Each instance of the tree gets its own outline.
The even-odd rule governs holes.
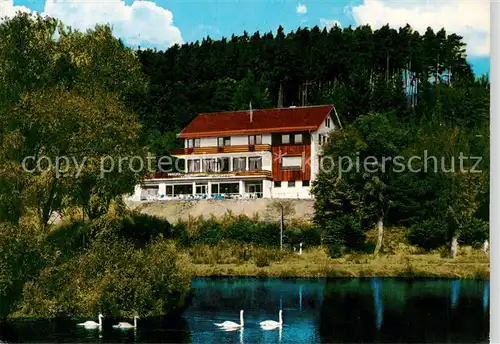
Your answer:
[[[315,206],[316,213],[315,220],[319,225],[331,229],[327,236],[335,236],[334,240],[340,244],[357,250],[362,246],[361,232],[376,223],[378,231],[378,237],[375,254],[381,250],[383,244],[384,222],[393,204],[394,190],[393,184],[397,178],[394,159],[398,154],[405,143],[405,130],[399,127],[384,114],[371,114],[361,117],[343,130],[335,132],[331,135],[331,142],[324,148],[323,159],[331,160],[331,165],[323,166],[324,170],[320,172],[318,180],[314,182],[313,193],[316,199]],[[354,229],[358,234],[351,236]],[[339,218],[345,219],[339,222]]]
[[[40,228],[46,232],[53,213],[70,204],[82,206],[86,212],[91,213],[90,201],[98,196],[104,208],[116,196],[131,191],[145,170],[130,173],[130,169],[119,171],[101,177],[101,163],[108,155],[114,158],[138,156],[143,157],[145,153],[139,140],[141,128],[136,115],[125,108],[133,96],[146,90],[145,80],[140,70],[140,64],[134,53],[112,36],[110,27],[100,26],[84,34],[67,28],[53,19],[25,14],[19,15],[0,24],[0,67],[0,148],[0,179],[3,185],[0,189],[0,200],[8,200],[8,205],[0,205],[0,220],[18,223],[21,216],[33,211],[36,215]],[[40,158],[44,158],[44,165],[37,164]],[[62,162],[65,166],[55,166],[56,162]],[[83,166],[76,166],[77,162],[83,162]],[[52,39],[57,32],[60,38]]]
[[[286,217],[291,216],[295,213],[295,209],[293,203],[288,200],[275,200],[270,204],[268,206],[268,211],[273,214],[277,214],[280,218],[280,249],[284,248],[283,247],[283,235],[285,228],[285,221]]]

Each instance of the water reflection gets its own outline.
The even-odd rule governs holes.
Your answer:
[[[458,302],[460,291],[460,280],[453,280],[451,283],[452,288],[451,297],[451,302],[452,308],[456,308]]]
[[[381,284],[379,279],[376,278],[372,280],[372,287],[373,291],[375,308],[376,312],[376,323],[377,329],[380,329],[382,325],[383,317],[383,304],[380,287],[381,289]]]
[[[469,280],[415,280],[411,281],[399,279],[272,279],[228,278],[224,279],[195,279],[192,284],[196,291],[192,304],[182,318],[168,319],[143,319],[137,329],[125,331],[111,328],[117,320],[105,318],[102,331],[78,328],[74,320],[39,321],[13,322],[0,327],[0,340],[12,342],[39,342],[159,343],[200,343],[204,344],[237,343],[343,343],[368,342],[372,343],[429,342],[480,342],[488,340],[489,326],[489,283]],[[233,319],[237,322],[240,309],[244,309],[245,328],[226,332],[212,323]],[[262,330],[258,324],[260,321],[277,318],[279,309],[283,309],[283,327],[268,331]]]
[[[487,281],[484,283],[483,292],[483,310],[486,312],[488,309],[489,299],[490,295],[489,290],[489,281]]]

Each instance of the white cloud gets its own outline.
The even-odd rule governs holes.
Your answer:
[[[32,11],[28,8],[24,6],[14,6],[14,1],[12,0],[0,0],[0,22],[4,19],[2,18],[15,16],[15,15],[17,11],[30,13]]]
[[[306,5],[304,5],[300,3],[299,3],[296,8],[297,15],[298,14],[305,14],[307,13],[307,9]]]
[[[322,27],[326,27],[329,30],[335,26],[336,25],[339,27],[341,27],[341,23],[339,21],[332,19],[321,18],[320,21],[320,23]]]
[[[113,28],[114,35],[120,38],[128,45],[135,47],[139,45],[144,48],[153,47],[160,49],[165,49],[176,43],[183,43],[181,31],[173,23],[173,13],[149,1],[137,1],[127,6],[123,0],[108,0],[101,2],[86,0],[73,1],[69,0],[46,0],[43,14],[60,19],[66,25],[82,31],[93,28],[97,24],[110,24]],[[30,10],[25,7],[13,5],[13,1],[0,0],[0,15],[12,17],[18,9],[29,13]]]
[[[369,24],[373,29],[378,28],[386,24],[398,28],[404,26],[408,23],[415,30],[423,34],[429,25],[436,31],[444,27],[448,33],[456,33],[462,36],[467,44],[467,53],[471,56],[484,56],[489,55],[490,47],[490,2],[485,0],[458,0],[404,1],[364,0],[362,4],[348,8],[348,12],[352,15],[357,25]]]

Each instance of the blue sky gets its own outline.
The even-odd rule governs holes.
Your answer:
[[[215,39],[233,34],[240,34],[245,30],[252,33],[258,30],[262,32],[275,31],[280,24],[288,31],[295,30],[300,26],[330,26],[336,23],[343,27],[369,24],[375,29],[387,23],[395,27],[403,26],[407,23],[422,33],[428,25],[437,30],[444,26],[448,32],[455,32],[465,37],[469,59],[476,74],[489,73],[489,2],[485,0],[421,0],[405,1],[383,0],[300,0],[222,0],[218,1],[200,0],[195,1],[169,0],[136,1],[132,0],[105,0],[101,2],[94,0],[0,0],[0,17],[12,15],[16,10],[33,11],[57,17],[67,24],[79,29],[91,28],[97,23],[109,23],[113,25],[115,34],[132,46],[167,48],[173,44],[200,40],[208,35]]]

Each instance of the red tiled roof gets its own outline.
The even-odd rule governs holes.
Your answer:
[[[330,112],[334,109],[334,105],[324,105],[320,106],[301,107],[291,108],[261,109],[253,110],[253,119],[250,123],[250,110],[214,113],[203,113],[198,115],[180,132],[179,137],[184,138],[206,137],[228,135],[241,135],[276,132],[297,131],[313,131],[317,130]]]

